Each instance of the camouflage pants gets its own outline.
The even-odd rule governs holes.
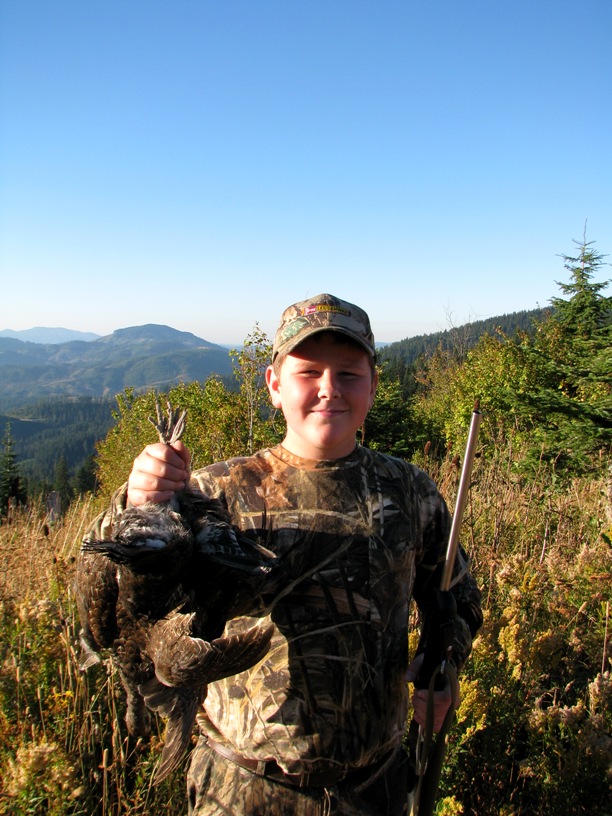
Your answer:
[[[382,766],[365,769],[353,773],[341,783],[331,788],[299,788],[258,776],[217,754],[200,738],[193,753],[187,779],[189,816],[405,816],[407,809],[408,758],[401,746]]]

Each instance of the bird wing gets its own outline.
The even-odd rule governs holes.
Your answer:
[[[138,687],[148,709],[156,712],[166,720],[165,740],[160,763],[155,772],[154,784],[160,784],[178,765],[189,744],[198,709],[206,696],[207,686],[183,688],[171,688],[162,684],[155,676]]]
[[[169,686],[186,686],[206,684],[249,668],[263,658],[268,650],[274,626],[255,626],[245,632],[215,639],[211,641],[191,636],[191,627],[194,615],[175,611],[152,627],[148,637],[147,651],[155,666],[155,673],[159,680]]]

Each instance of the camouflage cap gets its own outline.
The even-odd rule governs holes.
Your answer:
[[[323,331],[335,331],[350,337],[362,346],[372,358],[376,356],[374,337],[372,333],[368,316],[361,308],[329,294],[322,294],[292,305],[284,311],[274,340],[272,357],[273,362],[279,354],[285,355],[289,353],[310,336]]]

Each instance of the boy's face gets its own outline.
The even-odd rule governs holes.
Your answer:
[[[271,365],[267,371],[267,382],[274,407],[282,410],[287,423],[287,433],[283,444],[291,452],[304,458],[315,459],[336,459],[349,455],[355,447],[356,435],[373,403],[377,384],[377,372],[372,368],[368,354],[356,344],[343,342],[331,332],[324,332],[304,341],[283,360],[278,376]]]

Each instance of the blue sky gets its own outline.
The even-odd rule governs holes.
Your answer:
[[[612,254],[612,2],[608,0],[420,0],[0,0],[0,329],[58,326],[104,334],[126,326],[160,322],[219,343],[241,342],[256,323],[271,336],[284,306],[327,290],[368,309],[377,339],[386,342],[547,303],[567,277],[560,254],[571,254],[584,231],[600,252]],[[612,278],[607,266],[599,279]]]

